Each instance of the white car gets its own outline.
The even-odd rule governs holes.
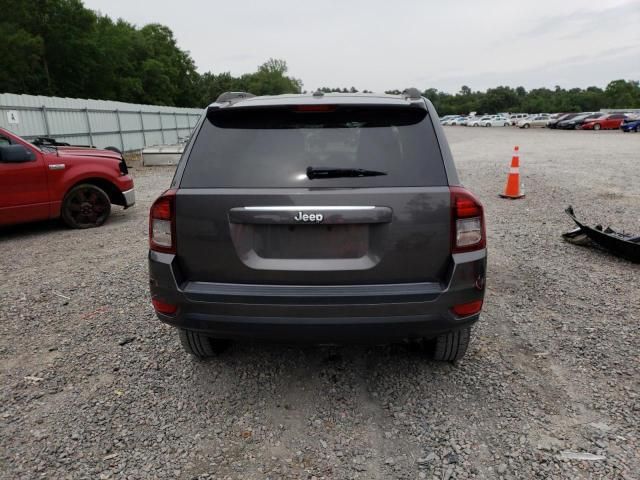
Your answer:
[[[524,128],[526,129],[532,127],[545,127],[549,120],[549,116],[540,115],[535,116],[531,116],[527,118],[521,119],[516,125],[520,128]]]
[[[454,121],[458,120],[461,117],[457,116],[453,116],[455,117],[452,117],[442,121],[442,125],[452,125]]]
[[[465,123],[467,121],[467,117],[459,117],[449,122],[449,125],[457,126],[464,125],[464,121]]]
[[[492,116],[480,116],[482,117],[478,117],[470,118],[467,123],[467,126],[477,127],[478,126],[483,126],[487,121],[491,120]]]
[[[512,114],[509,116],[509,120],[511,125],[517,125],[518,122],[527,118],[531,115],[527,113],[515,113],[517,114]]]
[[[446,115],[448,116],[441,117],[440,120],[441,124],[446,124],[446,122],[447,122],[454,119],[455,118],[457,118],[457,116],[453,115]]]
[[[511,124],[509,119],[505,117],[499,116],[493,116],[487,119],[481,119],[480,124],[485,127],[498,126],[503,127],[510,126]]]
[[[498,126],[509,126],[510,124],[509,119],[505,117],[496,115],[487,115],[482,117],[474,119],[474,120],[468,123],[468,126],[481,126],[485,127]]]
[[[473,123],[474,122],[477,120],[478,120],[482,117],[473,116],[469,116],[471,117],[468,117],[464,125],[467,126],[474,126]]]

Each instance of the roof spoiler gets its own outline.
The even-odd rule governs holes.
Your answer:
[[[255,95],[247,92],[224,92],[218,96],[215,103],[232,103],[232,102],[250,98],[255,97]]]
[[[407,88],[402,92],[402,96],[406,99],[414,100],[418,100],[422,98],[422,93],[416,88]]]

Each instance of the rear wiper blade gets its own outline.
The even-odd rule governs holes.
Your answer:
[[[306,171],[307,176],[309,179],[324,178],[356,177],[378,176],[387,175],[387,172],[363,169],[347,168],[321,167],[315,167],[309,166]]]

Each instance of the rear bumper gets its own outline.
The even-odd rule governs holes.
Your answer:
[[[468,316],[463,319],[456,319],[436,314],[401,316],[357,317],[329,317],[325,318],[305,317],[280,317],[232,316],[190,313],[182,316],[169,316],[158,314],[159,319],[175,327],[204,332],[218,338],[241,340],[273,340],[320,343],[357,342],[378,342],[385,343],[407,339],[427,338],[473,324],[479,319],[479,315]]]
[[[486,264],[486,250],[454,255],[446,283],[423,283],[372,285],[249,285],[183,281],[175,255],[153,252],[149,253],[150,288],[152,297],[177,306],[177,313],[170,315],[157,313],[159,320],[177,327],[204,332],[218,338],[241,339],[262,339],[324,343],[371,341],[386,342],[404,339],[430,337],[467,326],[478,320],[479,313],[461,318],[450,312],[453,306],[482,299],[484,295]]]

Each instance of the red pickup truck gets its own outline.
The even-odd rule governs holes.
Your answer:
[[[127,208],[135,203],[134,185],[122,155],[115,151],[78,147],[56,146],[36,146],[0,127],[0,225],[6,225],[61,217],[68,226],[75,228],[88,228],[100,226],[105,222],[111,211],[111,204],[120,205]]]

